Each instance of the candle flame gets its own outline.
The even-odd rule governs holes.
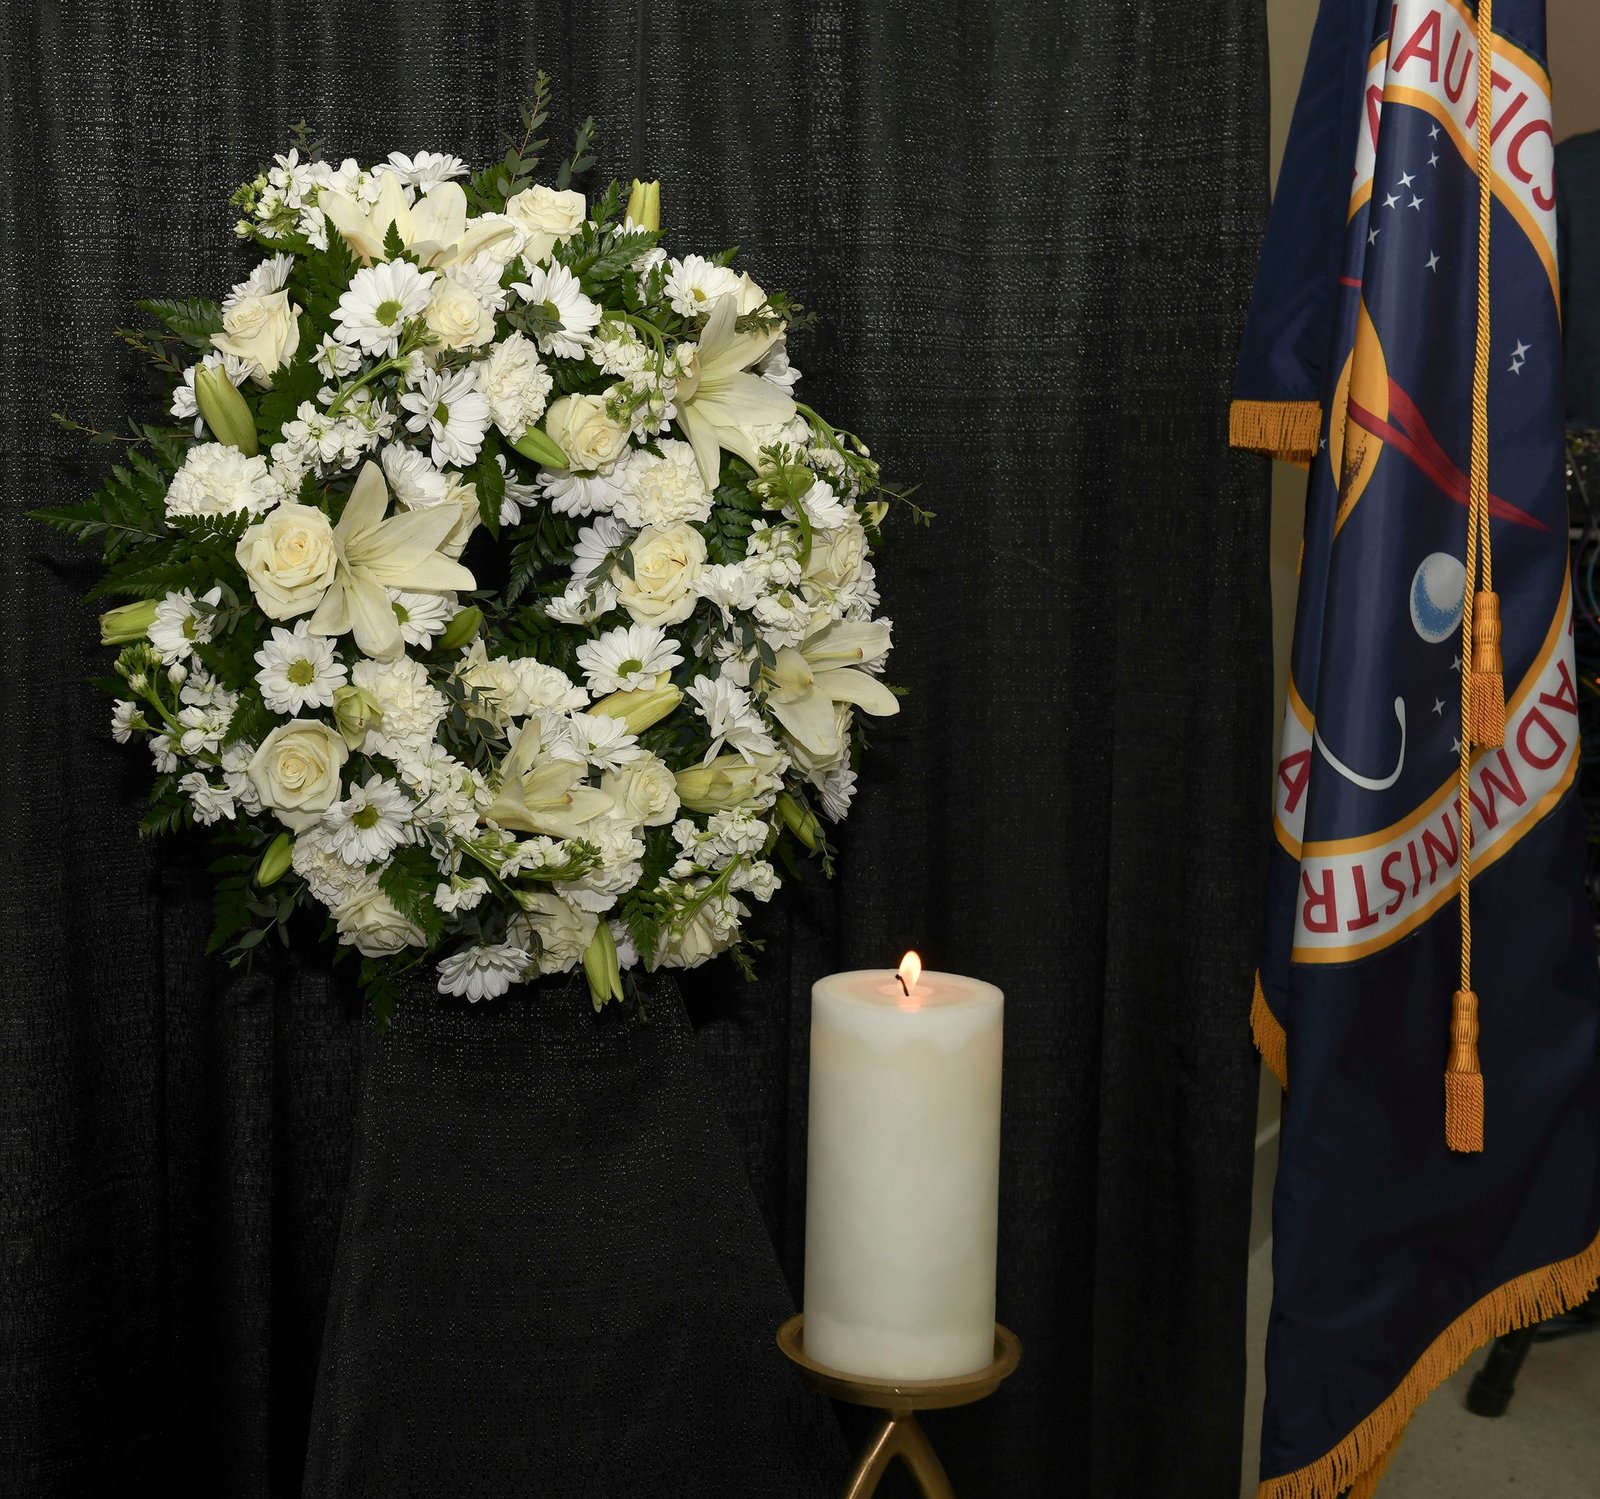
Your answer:
[[[922,972],[922,962],[916,951],[907,951],[896,973],[905,994],[908,998],[919,980]]]

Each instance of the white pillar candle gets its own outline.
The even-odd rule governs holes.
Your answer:
[[[804,1346],[809,1357],[847,1373],[889,1380],[944,1379],[988,1366],[994,1350],[1003,995],[995,986],[959,975],[924,972],[906,994],[893,970],[867,970],[825,976],[813,987],[808,1153]]]

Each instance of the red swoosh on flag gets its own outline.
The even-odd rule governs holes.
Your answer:
[[[1412,399],[1392,378],[1389,383],[1390,408],[1398,425],[1393,425],[1350,398],[1347,405],[1348,417],[1359,427],[1393,447],[1416,466],[1448,497],[1464,508],[1468,503],[1469,491],[1468,477],[1444,452]],[[1491,517],[1541,531],[1549,531],[1549,527],[1530,513],[1491,493],[1489,506]]]

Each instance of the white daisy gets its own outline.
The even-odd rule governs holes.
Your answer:
[[[347,667],[336,656],[334,639],[309,634],[308,622],[302,619],[290,630],[276,627],[254,658],[261,668],[255,676],[267,708],[274,712],[295,715],[307,709],[331,707],[335,690],[346,683]]]
[[[390,588],[387,592],[399,620],[402,638],[408,644],[429,648],[459,610],[452,595],[414,592]]]
[[[192,446],[166,492],[165,506],[169,517],[217,516],[245,512],[259,517],[282,500],[282,488],[270,472],[266,458],[258,454],[248,457],[232,445],[212,442]]]
[[[482,877],[463,878],[457,874],[449,882],[439,884],[434,891],[434,904],[442,913],[451,914],[474,909],[488,893],[488,882]]]
[[[587,763],[602,770],[614,770],[638,757],[641,753],[635,737],[628,729],[624,720],[606,715],[574,713],[569,721],[572,744]]]
[[[581,529],[574,545],[573,573],[576,580],[587,582],[596,574],[609,574],[616,559],[611,554],[625,542],[631,533],[610,515],[603,515],[592,524]]]
[[[387,163],[405,185],[423,191],[436,184],[466,175],[468,168],[461,158],[448,154],[423,151],[408,157],[400,152],[390,152]]]
[[[500,943],[463,949],[441,960],[438,965],[438,992],[453,996],[464,996],[471,1002],[502,996],[527,971],[531,961],[528,951],[511,943]]]
[[[654,687],[658,675],[682,663],[683,659],[676,642],[659,626],[632,624],[613,629],[579,646],[576,654],[592,695],[598,697],[617,691]]]
[[[166,664],[170,665],[191,656],[195,645],[210,642],[215,624],[214,611],[199,606],[220,604],[221,588],[214,588],[197,600],[191,590],[168,594],[157,606],[154,620],[148,632],[150,642]]]
[[[407,508],[418,509],[441,503],[446,498],[447,486],[445,475],[433,465],[426,452],[394,442],[381,451],[381,463],[391,489],[398,501]]]
[[[464,468],[472,463],[482,445],[491,418],[488,403],[478,388],[472,367],[450,373],[430,370],[423,373],[416,389],[401,396],[401,405],[413,413],[406,425],[412,433],[430,433],[432,440],[431,452],[434,463],[440,467],[450,463]]]
[[[664,289],[672,308],[686,318],[699,318],[707,314],[716,300],[725,295],[737,295],[741,287],[738,274],[699,255],[690,255],[680,259],[669,259]]]
[[[830,484],[818,478],[800,498],[798,502],[814,530],[831,531],[854,519],[853,511],[842,502]]]
[[[599,324],[602,315],[600,307],[583,293],[578,279],[564,265],[533,268],[527,282],[515,283],[510,288],[535,307],[542,307],[547,315],[559,321],[559,330],[540,334],[538,340],[540,351],[545,354],[574,359],[584,358],[590,332]]]
[[[331,809],[326,818],[330,847],[353,867],[385,859],[394,848],[407,840],[412,801],[398,784],[381,776],[374,776]]]
[[[409,262],[396,260],[364,267],[355,273],[347,290],[341,295],[333,318],[339,326],[335,335],[340,342],[358,346],[363,352],[391,357],[396,355],[404,325],[411,318],[422,316],[429,304],[437,272],[423,271]]]
[[[221,309],[225,314],[247,298],[271,295],[283,289],[287,283],[294,264],[293,255],[281,253],[272,256],[260,263],[244,281],[233,286],[223,300]]]
[[[540,493],[534,484],[523,482],[514,470],[509,467],[504,454],[496,454],[497,462],[504,478],[504,489],[499,520],[502,527],[521,523],[523,507],[532,507]]]
[[[711,678],[700,676],[685,692],[706,722],[712,741],[705,758],[707,764],[727,747],[734,749],[747,759],[754,753],[774,753],[777,747],[746,691],[735,683],[723,677]]]
[[[577,516],[609,513],[623,495],[615,474],[617,463],[591,473],[583,474],[562,470],[540,470],[537,486],[556,513]]]
[[[846,762],[834,768],[825,775],[818,787],[819,798],[825,815],[835,822],[841,821],[847,816],[856,793],[857,773]]]

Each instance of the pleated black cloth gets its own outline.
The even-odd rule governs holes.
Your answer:
[[[646,1024],[622,1014],[593,1019],[584,986],[550,981],[491,1005],[440,1004],[424,987],[406,996],[390,1035],[369,1045],[356,1150],[339,1243],[305,1478],[305,1499],[424,1496],[494,1499],[542,1495],[833,1495],[842,1479],[846,1452],[831,1410],[774,1351],[774,1330],[794,1308],[714,1088],[699,1056],[677,986],[667,977],[649,986]]]
[[[1216,1499],[1235,1490],[1244,1370],[1242,1335],[1256,1068],[1245,1024],[1257,935],[1271,700],[1264,465],[1225,449],[1227,390],[1265,209],[1265,43],[1261,0],[823,1],[753,5],[744,0],[421,0],[332,7],[303,0],[63,0],[0,10],[0,1148],[0,1492],[36,1497],[164,1487],[252,1499],[298,1492],[358,1095],[362,1019],[311,947],[247,981],[200,961],[207,925],[204,862],[179,847],[141,847],[131,828],[145,768],[108,738],[106,702],[82,683],[105,664],[80,595],[94,574],[83,556],[23,518],[26,508],[87,491],[110,458],[50,423],[52,409],[105,429],[153,409],[153,382],[108,330],[135,320],[134,298],[222,292],[248,269],[225,198],[307,119],[333,157],[440,148],[487,160],[540,65],[558,79],[557,155],[576,115],[600,120],[597,177],[661,176],[668,248],[743,247],[742,265],[824,315],[793,347],[808,401],[861,433],[939,518],[928,532],[893,526],[879,581],[897,632],[890,677],[911,690],[899,718],[878,723],[835,883],[786,888],[754,988],[714,965],[683,984],[747,1176],[795,1297],[802,1290],[808,989],[830,969],[893,965],[906,948],[1007,991],[1000,1315],[1025,1341],[1023,1368],[994,1399],[928,1421],[960,1493]]]

